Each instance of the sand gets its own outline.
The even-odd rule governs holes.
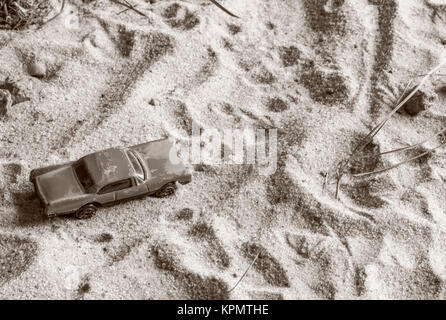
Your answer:
[[[438,299],[445,299],[446,261],[446,164],[443,147],[427,156],[382,174],[361,179],[346,177],[337,200],[332,178],[324,189],[324,173],[334,174],[340,161],[346,158],[361,138],[391,110],[411,78],[415,82],[445,58],[446,2],[438,0],[313,0],[281,0],[219,1],[242,19],[234,19],[207,1],[131,1],[146,17],[105,0],[69,0],[59,17],[37,29],[18,31],[0,31],[0,86],[8,105],[0,111],[0,299]],[[261,175],[252,165],[196,165],[192,183],[179,187],[174,197],[163,199],[150,197],[99,210],[96,216],[86,221],[64,216],[50,220],[43,216],[28,176],[31,169],[79,158],[87,153],[115,146],[128,146],[170,135],[185,147],[193,122],[205,129],[278,128],[277,170],[270,176]],[[446,122],[443,68],[426,83],[417,99],[426,109],[417,114],[397,113],[372,142],[366,152],[381,152],[417,143],[439,131]],[[392,154],[353,163],[351,173],[371,171],[396,163],[444,142],[445,135],[432,139],[415,151]],[[45,78],[30,77],[27,66],[36,61],[47,66]],[[235,289],[231,290],[256,257],[256,261]],[[60,5],[55,1],[54,15]]]

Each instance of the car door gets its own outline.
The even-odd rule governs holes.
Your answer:
[[[117,197],[117,192],[131,187],[132,185],[131,179],[125,179],[123,180],[111,183],[103,187],[98,191],[96,199],[99,203],[104,204],[111,204],[117,201],[119,201]]]
[[[141,180],[136,178],[132,178],[130,179],[129,179],[131,185],[116,191],[116,200],[119,201],[131,198],[142,196],[148,193],[148,188],[146,184]]]

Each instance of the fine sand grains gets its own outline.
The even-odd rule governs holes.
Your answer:
[[[446,165],[443,148],[377,176],[345,179],[337,200],[332,178],[339,164],[396,103],[412,78],[411,88],[445,57],[444,9],[434,1],[399,0],[224,1],[225,8],[242,18],[233,18],[208,1],[131,1],[143,15],[106,0],[88,1],[76,0],[68,1],[58,17],[35,30],[0,30],[0,298],[136,299],[445,299],[446,271],[446,186]],[[210,164],[205,161],[190,164],[194,171],[192,183],[179,187],[173,197],[162,199],[149,197],[102,209],[92,219],[80,221],[68,216],[49,220],[43,217],[28,176],[33,168],[75,160],[88,153],[114,146],[129,146],[170,135],[186,155],[195,124],[204,135],[215,129],[222,134],[227,129],[262,129],[277,129],[277,153],[272,174],[262,175],[255,164]],[[405,153],[381,154],[418,143],[440,131],[446,125],[444,76],[436,75],[388,123],[347,170],[348,175],[379,170],[426,151],[446,141],[444,133]],[[46,70],[32,77],[28,66],[36,62]],[[203,140],[200,147],[205,149],[209,143]]]

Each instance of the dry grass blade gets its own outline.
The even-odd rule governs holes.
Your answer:
[[[376,155],[372,155],[360,157],[355,158],[357,159],[365,159],[394,153],[411,150],[421,146],[425,143],[429,141],[446,132],[446,128],[445,128],[440,131],[419,143],[400,148],[395,149],[388,151],[382,152]]]
[[[357,174],[354,174],[353,177],[361,177],[382,173],[391,170],[411,161],[418,159],[427,155],[431,153],[437,149],[445,145],[446,145],[446,143],[444,143],[440,145],[427,151],[420,154],[411,158],[405,160],[399,163],[386,168],[381,169],[374,171]]]
[[[234,286],[234,287],[229,290],[228,293],[232,292],[239,284],[244,278],[252,266],[253,266],[260,254],[260,252],[257,253],[257,254],[250,265],[245,271],[243,274]]]
[[[446,128],[443,129],[432,136],[416,144],[405,147],[400,148],[384,152],[383,152],[378,155],[385,155],[398,152],[410,150],[414,149],[433,139],[442,134],[446,132]]]
[[[358,145],[353,151],[349,158],[345,161],[341,162],[338,168],[337,176],[336,193],[336,199],[338,199],[339,195],[340,186],[342,178],[345,173],[346,167],[350,164],[352,160],[356,158],[358,153],[364,150],[365,147],[370,144],[373,139],[390,119],[406,102],[410,100],[421,87],[425,83],[429,77],[440,69],[446,62],[446,60],[444,60],[425,75],[416,87],[406,96],[405,95],[407,88],[410,84],[410,81],[409,83],[401,96],[398,100],[397,104],[389,114],[377,125],[368,133],[364,139],[362,139]],[[403,99],[404,95],[406,97]]]
[[[208,0],[210,1],[215,5],[226,13],[233,17],[237,18],[241,18],[239,17],[228,10],[220,4],[215,0]]]

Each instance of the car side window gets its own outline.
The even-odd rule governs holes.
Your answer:
[[[113,183],[103,187],[98,193],[101,194],[109,193],[132,187],[132,183],[131,179],[128,179]]]

